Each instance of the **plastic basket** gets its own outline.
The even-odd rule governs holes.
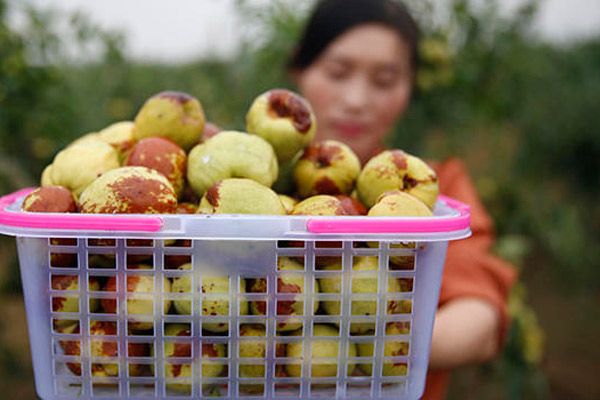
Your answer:
[[[99,398],[321,398],[417,399],[423,394],[432,332],[448,241],[470,236],[468,206],[441,195],[431,218],[268,216],[236,215],[103,215],[26,213],[20,210],[22,200],[32,189],[26,189],[0,198],[0,233],[16,236],[27,316],[37,392],[44,399]],[[182,278],[189,279],[189,291],[173,292],[166,289]],[[371,257],[375,269],[355,270],[358,257]],[[290,259],[301,267],[296,271],[278,271],[277,264]],[[205,287],[218,276],[226,285],[220,294]],[[338,291],[317,291],[325,278],[338,283]],[[284,288],[291,278],[304,283],[298,294]],[[130,291],[130,282],[149,281],[144,293]],[[189,314],[174,313],[174,303],[190,305]],[[322,313],[326,302],[339,311],[334,316]],[[183,262],[191,262],[191,269],[173,268]],[[321,268],[335,260],[340,269]],[[225,312],[215,312],[211,305],[224,305]],[[141,262],[152,269],[133,268]],[[149,306],[140,315],[139,303]],[[70,310],[60,307],[70,300]],[[299,329],[284,332],[282,327]],[[360,290],[361,282],[370,290]]]

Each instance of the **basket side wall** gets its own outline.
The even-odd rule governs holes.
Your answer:
[[[49,285],[47,273],[47,239],[17,237],[17,243],[22,284],[24,295],[32,358],[37,393],[43,399],[52,398],[53,394],[51,351],[52,347],[50,341],[51,334],[49,325],[50,315],[50,306]]]

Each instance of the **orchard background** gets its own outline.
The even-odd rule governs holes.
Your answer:
[[[522,275],[510,299],[514,321],[507,348],[498,360],[478,368],[464,368],[455,373],[449,399],[600,399],[600,347],[597,339],[600,335],[600,202],[596,201],[600,195],[600,37],[558,44],[537,40],[529,30],[537,9],[537,1],[527,2],[515,15],[500,17],[497,0],[488,0],[476,7],[469,0],[452,0],[451,14],[441,21],[429,17],[433,0],[411,2],[426,36],[421,50],[425,66],[418,78],[418,87],[411,107],[389,143],[425,158],[462,157],[469,166],[478,189],[497,225],[498,240],[495,252],[512,262]],[[131,120],[145,99],[165,89],[185,91],[201,99],[208,119],[225,128],[242,129],[245,112],[254,97],[270,87],[292,87],[285,73],[285,62],[306,16],[307,5],[297,6],[290,0],[274,0],[263,5],[237,0],[237,11],[246,16],[243,28],[253,32],[232,61],[204,59],[180,65],[149,65],[130,60],[123,50],[127,39],[118,32],[102,30],[83,14],[72,14],[66,19],[72,40],[68,44],[55,28],[59,14],[34,9],[21,2],[0,0],[0,194],[38,184],[42,169],[62,147],[75,138],[119,120]],[[0,391],[8,398],[35,399],[35,394],[14,238],[1,237],[0,249]],[[17,7],[24,19],[19,29],[9,26],[7,17],[10,7]],[[73,45],[80,53],[93,49],[102,56],[83,62],[71,58]]]

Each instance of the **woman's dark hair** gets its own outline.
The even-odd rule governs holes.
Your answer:
[[[411,57],[410,64],[414,73],[418,66],[418,56],[419,30],[415,21],[403,3],[397,0],[319,0],[309,19],[302,37],[289,62],[289,69],[303,69],[311,65],[315,60],[330,43],[346,31],[359,25],[369,23],[379,23],[397,31],[409,46]]]

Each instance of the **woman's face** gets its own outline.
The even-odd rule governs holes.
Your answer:
[[[382,146],[385,138],[391,131],[395,123],[405,110],[410,98],[412,83],[412,73],[410,65],[410,51],[404,40],[392,29],[378,24],[365,24],[353,28],[336,38],[311,65],[296,74],[297,83],[302,94],[311,104],[317,118],[317,133],[316,140],[335,139],[346,143],[354,150],[363,162]]]

